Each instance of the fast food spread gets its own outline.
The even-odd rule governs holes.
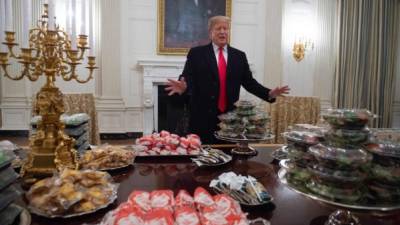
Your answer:
[[[92,212],[105,207],[111,203],[116,199],[116,193],[118,185],[113,183],[111,176],[108,173],[104,172],[89,170],[78,170],[64,169],[64,170],[50,178],[46,178],[35,183],[26,194],[30,209],[33,213],[47,217],[68,217],[80,215]]]
[[[155,190],[151,192],[141,191],[136,190],[131,193],[127,202],[123,203],[116,209],[108,213],[100,224],[103,225],[120,225],[124,224],[135,225],[154,225],[158,224],[167,225],[210,225],[214,224],[223,225],[244,225],[249,224],[246,214],[242,211],[238,202],[227,195],[223,194],[219,194],[212,196],[208,191],[201,187],[197,187],[192,197],[186,190],[180,190],[175,197],[173,191],[169,190]]]
[[[94,149],[86,151],[81,158],[80,163],[81,168],[86,169],[102,170],[106,170],[124,167],[132,165],[135,157],[135,153],[131,151],[123,149],[120,147],[109,145],[105,145]]]

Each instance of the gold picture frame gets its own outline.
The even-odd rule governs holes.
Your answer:
[[[157,54],[162,55],[185,55],[191,47],[202,45],[209,43],[207,24],[210,17],[217,15],[223,15],[231,17],[232,0],[158,0],[158,37]]]

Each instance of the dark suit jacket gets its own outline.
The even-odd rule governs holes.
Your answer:
[[[219,121],[217,117],[221,113],[218,109],[219,83],[219,79],[217,63],[212,44],[192,48],[189,51],[182,75],[187,82],[188,86],[185,95],[189,105],[189,131],[199,135],[204,143],[215,143],[216,141],[213,135],[218,128]],[[245,53],[228,45],[228,55],[226,84],[227,96],[227,111],[234,109],[234,104],[239,98],[241,85],[249,92],[266,101],[272,102],[276,99],[269,100],[268,94],[270,90],[259,83],[253,78]]]

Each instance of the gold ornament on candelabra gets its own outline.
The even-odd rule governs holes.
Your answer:
[[[95,65],[95,57],[88,55],[88,63],[89,75],[84,79],[80,78],[76,71],[77,66],[82,63],[85,51],[88,49],[86,35],[79,35],[78,39],[77,50],[72,49],[70,36],[57,25],[52,31],[48,24],[48,5],[44,4],[45,11],[41,19],[38,20],[37,27],[29,31],[29,48],[21,48],[21,52],[18,56],[13,50],[13,47],[18,45],[15,41],[15,32],[6,31],[6,42],[2,43],[8,46],[8,52],[0,52],[0,65],[3,70],[5,76],[13,80],[19,80],[25,77],[32,81],[36,81],[42,75],[46,75],[46,83],[36,95],[36,102],[34,106],[34,111],[42,117],[37,126],[37,132],[29,137],[29,142],[30,150],[28,154],[28,158],[21,170],[21,174],[26,184],[30,184],[43,177],[50,176],[56,171],[65,168],[78,169],[77,152],[73,147],[76,141],[64,133],[65,125],[60,120],[60,115],[64,113],[64,105],[61,91],[55,85],[56,77],[60,77],[66,81],[75,80],[80,83],[85,83],[92,79],[93,71],[97,68]],[[22,72],[18,75],[11,75],[7,69],[9,58],[17,59],[22,65]]]

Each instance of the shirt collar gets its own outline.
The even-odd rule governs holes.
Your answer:
[[[215,53],[216,51],[218,54],[219,49],[219,45],[218,47],[215,43],[212,42],[213,48]],[[223,51],[226,52],[227,52],[227,46],[226,44],[223,48]]]

